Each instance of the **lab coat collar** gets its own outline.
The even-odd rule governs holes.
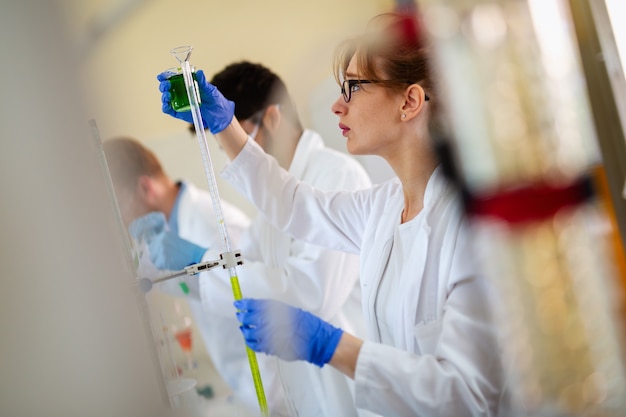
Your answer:
[[[180,187],[174,204],[169,217],[168,224],[171,231],[176,234],[179,234],[178,217],[178,213],[180,205],[181,198],[185,193],[186,186],[185,182],[181,181],[177,181],[177,186]]]
[[[178,225],[178,234],[181,236],[185,236],[188,234],[194,232],[189,228],[190,221],[179,221],[179,219],[194,219],[194,207],[198,198],[198,189],[191,183],[185,180],[179,181],[182,185],[179,192],[178,199],[178,207],[176,215],[176,221]]]
[[[323,140],[319,134],[311,130],[305,129],[299,140],[291,163],[289,169],[289,173],[300,179],[302,178],[306,169],[307,163],[310,153],[316,149],[321,149],[325,147]]]
[[[437,167],[433,171],[428,181],[425,192],[424,197],[424,209],[429,210],[432,206],[437,200],[437,198],[446,187],[447,180],[446,179],[442,172],[441,165],[437,165]]]

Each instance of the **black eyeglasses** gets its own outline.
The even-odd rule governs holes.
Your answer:
[[[391,81],[394,80],[370,80],[352,79],[342,81],[341,93],[343,96],[345,102],[348,103],[351,99],[351,95],[353,91],[359,91],[354,87],[359,87],[360,84],[373,84]],[[425,101],[429,101],[429,96],[425,94]],[[413,84],[412,82],[402,81],[404,83],[409,84]]]

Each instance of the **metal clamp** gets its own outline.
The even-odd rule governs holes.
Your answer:
[[[218,260],[203,262],[187,266],[182,270],[173,272],[159,277],[153,278],[142,277],[137,279],[140,289],[146,294],[151,289],[153,285],[159,283],[178,277],[186,275],[190,276],[207,271],[221,265],[223,269],[227,269],[243,264],[243,260],[241,251],[237,250],[220,254],[220,259]]]
[[[221,264],[224,269],[228,269],[243,264],[243,258],[241,257],[241,253],[238,249],[237,251],[233,251],[220,254]]]

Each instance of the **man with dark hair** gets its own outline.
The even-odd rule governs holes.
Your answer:
[[[289,168],[298,145],[305,132],[300,121],[294,104],[288,93],[284,82],[274,73],[262,65],[245,61],[229,65],[213,77],[211,81],[226,97],[235,102],[235,115],[252,138],[260,144],[267,153],[275,157],[283,168]],[[320,136],[311,131],[306,131],[305,142],[314,142],[324,146]],[[347,168],[346,172],[355,177],[362,174]],[[356,164],[354,169],[359,170],[360,166]],[[363,187],[363,183],[354,185]]]

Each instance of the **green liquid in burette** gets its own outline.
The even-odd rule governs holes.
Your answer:
[[[180,112],[189,111],[191,108],[186,89],[183,73],[174,75],[168,79],[170,81],[171,105],[176,112]],[[194,71],[192,74],[195,83],[196,81],[196,75]]]

